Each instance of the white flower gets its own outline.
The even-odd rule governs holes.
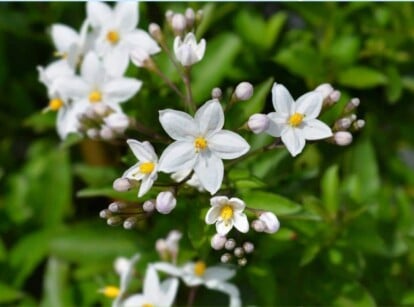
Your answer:
[[[211,207],[208,211],[205,218],[205,222],[208,224],[212,224],[216,223],[216,227],[217,233],[224,236],[231,230],[234,225],[237,230],[244,233],[248,232],[249,228],[249,225],[247,217],[243,212],[245,207],[245,203],[241,199],[237,198],[231,198],[229,199],[225,196],[217,196],[210,199]]]
[[[220,266],[216,266],[206,267],[206,264],[202,260],[197,262],[192,262],[188,263],[181,268],[169,263],[162,262],[154,264],[154,267],[158,270],[174,276],[180,277],[187,286],[193,287],[203,285],[210,289],[226,293],[230,298],[230,306],[232,307],[241,306],[240,294],[238,288],[232,284],[227,282],[226,281],[234,276],[236,272],[234,270]]]
[[[176,57],[180,63],[184,66],[190,66],[195,63],[200,61],[203,57],[205,52],[206,42],[202,38],[198,45],[194,34],[190,31],[185,37],[182,42],[181,37],[177,36],[174,41],[174,52]]]
[[[98,35],[95,48],[98,53],[104,56],[105,65],[113,66],[114,62],[122,72],[128,65],[130,52],[135,49],[141,49],[150,55],[159,52],[160,48],[147,32],[136,28],[138,23],[138,2],[132,1],[124,1],[116,3],[113,9],[105,3],[96,1],[91,1],[87,3],[87,16],[91,23],[92,27],[98,31]]]
[[[281,137],[282,141],[286,146],[291,155],[295,156],[302,152],[305,145],[305,140],[314,140],[323,139],[332,136],[332,131],[326,124],[316,119],[322,109],[323,98],[321,93],[317,91],[309,92],[303,95],[295,102],[288,91],[283,85],[274,83],[272,90],[273,105],[276,111],[268,114],[270,120],[270,124],[266,132],[275,137]]]
[[[165,260],[171,257],[173,264],[176,260],[178,255],[179,249],[179,242],[182,236],[181,232],[177,230],[173,230],[171,231],[170,231],[166,239],[158,239],[156,242],[156,249],[159,254],[161,258]]]
[[[220,187],[222,182],[224,169],[222,159],[234,159],[241,156],[247,152],[250,147],[248,143],[236,133],[226,130],[222,130],[224,123],[224,114],[219,101],[214,99],[207,102],[198,110],[193,118],[186,113],[169,109],[160,111],[160,121],[162,126],[169,136],[177,141],[167,147],[160,158],[159,169],[164,172],[169,173],[186,170],[193,169],[203,187],[213,195]]]
[[[172,306],[173,302],[174,302],[178,287],[178,280],[175,278],[170,278],[164,281],[160,284],[159,278],[155,269],[152,265],[149,265],[147,269],[144,281],[142,294],[136,294],[129,297],[122,302],[122,307],[129,307],[146,306],[163,307]]]
[[[127,178],[132,180],[141,181],[140,190],[139,188],[138,197],[140,197],[147,193],[152,186],[154,182],[157,178],[158,158],[152,146],[149,142],[140,142],[136,140],[130,139],[127,142],[130,148],[138,160],[138,162],[126,171],[124,173],[122,176],[123,178]]]

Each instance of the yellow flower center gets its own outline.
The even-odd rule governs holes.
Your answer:
[[[227,222],[229,220],[233,217],[233,207],[229,205],[226,205],[222,207],[220,214],[220,216],[223,220]]]
[[[197,137],[194,142],[194,144],[196,151],[197,152],[204,150],[207,146],[207,141],[202,137]]]
[[[55,57],[59,57],[60,58],[65,59],[67,58],[67,54],[68,53],[64,52],[55,51],[54,54]]]
[[[106,286],[102,291],[103,295],[104,295],[109,298],[113,299],[117,297],[119,295],[120,291],[120,289],[118,287],[114,286]]]
[[[49,109],[55,111],[59,110],[63,105],[64,104],[62,100],[58,98],[54,98],[49,101]]]
[[[139,171],[142,173],[147,174],[153,173],[151,172],[153,171],[155,166],[154,163],[150,162],[146,162],[142,163],[139,167]]]
[[[194,271],[195,275],[200,276],[200,277],[203,276],[206,270],[206,264],[202,261],[197,261],[194,266]]]
[[[115,44],[119,41],[120,37],[118,32],[114,30],[112,30],[107,32],[106,38],[111,44]]]
[[[142,304],[142,307],[155,307],[153,304],[149,303],[146,303]]]
[[[302,122],[304,117],[304,114],[298,113],[293,113],[295,114],[291,115],[288,121],[288,122],[291,126],[295,127],[299,126]]]
[[[89,99],[90,103],[96,103],[101,101],[102,99],[102,95],[100,91],[92,91],[89,95]]]

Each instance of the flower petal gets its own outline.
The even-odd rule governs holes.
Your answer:
[[[230,307],[237,307],[241,306],[240,295],[238,288],[232,284],[225,282],[221,282],[217,280],[210,280],[205,284],[207,288],[216,290],[228,294],[230,297]]]
[[[57,50],[61,52],[67,52],[72,44],[76,44],[79,40],[79,36],[77,32],[73,29],[65,25],[61,24],[53,24],[51,30],[51,34],[53,42],[56,47]]]
[[[211,206],[216,207],[220,207],[228,203],[229,201],[228,197],[224,196],[215,196],[210,199],[210,202]]]
[[[146,177],[144,177],[141,182],[140,188],[138,193],[138,197],[141,197],[149,191],[152,186],[154,182],[154,177],[148,176]]]
[[[208,101],[202,106],[198,109],[196,113],[194,118],[199,127],[200,132],[203,136],[207,137],[217,132],[223,128],[224,122],[224,115],[222,107],[217,99],[212,100]]]
[[[282,131],[281,138],[286,147],[293,157],[294,156],[295,156],[302,152],[303,149],[305,145],[305,139],[301,130],[289,127],[288,127]]]
[[[105,54],[103,61],[103,65],[107,74],[113,77],[122,77],[127,69],[129,62],[129,51],[125,46],[121,46],[116,48],[108,48],[108,50]]]
[[[129,50],[130,51],[134,49],[141,49],[147,53],[147,54],[152,55],[157,53],[161,50],[159,46],[156,42],[148,33],[144,31],[139,29],[135,29],[135,30],[125,35],[125,40],[128,46]]]
[[[138,22],[138,2],[132,1],[125,1],[123,2],[117,2],[114,8],[114,16],[115,22],[119,27],[121,29],[125,31],[131,31],[137,26]]]
[[[196,49],[196,53],[198,57],[198,60],[201,60],[203,58],[205,51],[206,46],[206,42],[205,39],[201,39],[201,40],[198,45]]]
[[[146,298],[143,294],[136,294],[130,296],[123,301],[121,305],[123,307],[130,307],[143,306],[144,304],[148,304],[148,300]]]
[[[183,274],[183,270],[174,265],[171,264],[166,262],[158,262],[151,265],[157,270],[168,274],[172,276],[181,277]]]
[[[224,159],[234,159],[243,155],[250,150],[250,145],[239,135],[231,131],[223,130],[218,132],[213,135],[207,140],[208,148],[216,154],[219,158]]]
[[[194,147],[191,142],[183,141],[176,141],[168,146],[164,151],[161,156],[159,162],[159,170],[168,173],[174,172],[187,169],[192,169],[196,161],[196,155]]]
[[[127,142],[130,148],[138,160],[144,162],[150,162],[154,161],[154,155],[156,159],[156,156],[153,148],[148,146],[148,144],[145,144],[133,139],[128,139]]]
[[[234,215],[234,225],[236,229],[243,233],[247,233],[249,230],[249,223],[246,215],[243,213],[236,212]]]
[[[231,220],[225,222],[222,220],[218,220],[216,224],[216,229],[217,233],[223,236],[225,235],[232,229],[233,225],[233,221]]]
[[[199,154],[199,158],[194,167],[195,172],[202,186],[208,191],[212,194],[216,193],[222,184],[224,169],[222,160],[213,153],[209,151]]]
[[[143,288],[143,293],[145,297],[149,299],[153,302],[157,301],[160,291],[160,284],[158,275],[155,268],[151,265],[150,264],[147,268],[144,281]]]
[[[161,285],[161,289],[163,293],[163,297],[158,299],[159,305],[160,306],[172,306],[175,299],[175,297],[177,293],[179,282],[177,278],[168,278],[168,279],[162,282]]]
[[[112,19],[112,11],[109,5],[106,4],[102,2],[94,1],[88,1],[87,4],[87,17],[93,27],[101,27],[101,26],[106,24],[108,21]]]
[[[70,98],[76,102],[80,100],[88,99],[87,98],[90,90],[90,86],[84,81],[84,79],[77,76],[71,77],[64,77],[60,78],[53,83],[53,88],[56,92],[60,93],[63,99],[66,100]]]
[[[128,100],[136,94],[142,86],[142,82],[138,80],[131,78],[118,78],[110,81],[104,84],[101,89],[104,95],[105,102],[110,103],[119,103],[124,102]]]
[[[98,86],[102,83],[105,75],[105,71],[103,65],[99,59],[96,53],[92,52],[89,52],[85,57],[84,61],[82,62],[81,71],[81,76],[89,83],[93,85]]]
[[[294,101],[288,90],[281,84],[274,83],[274,84],[272,88],[272,97],[273,105],[277,113],[284,114],[282,115],[287,115],[291,114],[293,105],[294,105]]]
[[[179,111],[168,109],[159,111],[159,120],[162,126],[168,135],[172,138],[176,140],[188,140],[190,141],[197,137],[199,133],[198,129],[193,119],[189,114]]]
[[[266,131],[269,135],[276,137],[280,137],[281,134],[284,128],[286,127],[287,123],[287,116],[276,112],[272,112],[267,115],[270,120],[269,122],[269,126]]]
[[[208,211],[206,215],[205,220],[206,224],[214,224],[217,220],[220,214],[221,210],[221,208],[219,207],[211,207]]]
[[[78,122],[77,115],[84,112],[88,105],[86,103],[76,102],[70,106],[61,108],[58,112],[57,121],[57,129],[58,133],[62,140],[66,138],[69,133],[73,132],[77,132],[77,128]]]
[[[308,140],[316,140],[323,139],[329,137],[333,135],[331,130],[330,127],[321,121],[316,119],[311,119],[313,120],[308,120],[304,121],[304,124],[302,130],[305,139]]]
[[[224,281],[229,279],[236,275],[236,271],[233,269],[231,269],[219,266],[211,266],[213,267],[208,267],[205,272],[204,277],[207,280],[216,279],[214,280]]]
[[[305,114],[305,119],[313,119],[317,117],[320,113],[322,107],[323,101],[323,97],[321,93],[317,91],[312,91],[314,92],[309,92],[305,94],[298,98],[295,105],[295,111],[301,114]]]
[[[244,210],[245,208],[245,204],[242,200],[238,198],[232,197],[229,201],[228,199],[228,203],[232,205],[235,210],[240,212]]]

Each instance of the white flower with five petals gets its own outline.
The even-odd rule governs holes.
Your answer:
[[[141,181],[140,190],[139,188],[138,197],[142,196],[149,191],[157,177],[158,158],[152,146],[149,142],[140,142],[136,140],[130,139],[127,142],[130,148],[138,160],[139,162],[134,165],[125,172],[122,177],[127,178],[131,180]]]
[[[218,100],[214,99],[207,102],[201,107],[197,111],[194,118],[183,112],[169,109],[160,111],[159,118],[162,126],[169,136],[176,141],[168,146],[161,155],[159,163],[159,170],[168,173],[193,169],[203,187],[213,195],[220,188],[223,178],[224,168],[222,159],[234,159],[243,155],[249,150],[250,146],[242,137],[235,133],[227,130],[223,130],[224,120],[224,114],[221,106]]]
[[[302,152],[305,145],[305,140],[317,140],[327,138],[332,136],[332,131],[326,124],[316,118],[320,113],[322,106],[323,98],[320,92],[316,91],[312,91],[305,94],[298,98],[295,102],[287,89],[283,85],[274,83],[272,90],[272,95],[273,105],[276,111],[268,114],[270,121],[269,126],[265,132],[275,137],[280,137],[283,142],[293,157]]]
[[[185,37],[183,41],[180,36],[177,36],[174,41],[174,52],[176,57],[180,63],[184,66],[190,66],[195,63],[200,61],[203,57],[205,52],[206,45],[206,41],[203,39],[197,44],[196,38],[192,32],[189,32]]]
[[[231,198],[229,199],[225,196],[217,196],[210,199],[211,207],[208,211],[206,215],[205,220],[207,224],[212,224],[216,223],[216,227],[217,233],[224,236],[231,230],[233,226],[241,232],[246,233],[249,229],[249,225],[247,217],[243,212],[245,207],[245,203],[241,199],[237,198]]]

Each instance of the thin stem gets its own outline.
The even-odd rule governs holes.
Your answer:
[[[195,298],[198,287],[192,287],[189,293],[189,294],[187,302],[187,307],[191,307],[194,303]]]
[[[186,98],[178,88],[165,74],[160,71],[158,67],[154,67],[153,71],[178,95],[181,99],[185,101],[186,99]]]
[[[186,103],[188,108],[190,112],[194,113],[196,109],[196,107],[193,100],[191,86],[191,67],[189,66],[187,67],[185,67],[185,73],[183,79],[185,85],[186,91]]]

